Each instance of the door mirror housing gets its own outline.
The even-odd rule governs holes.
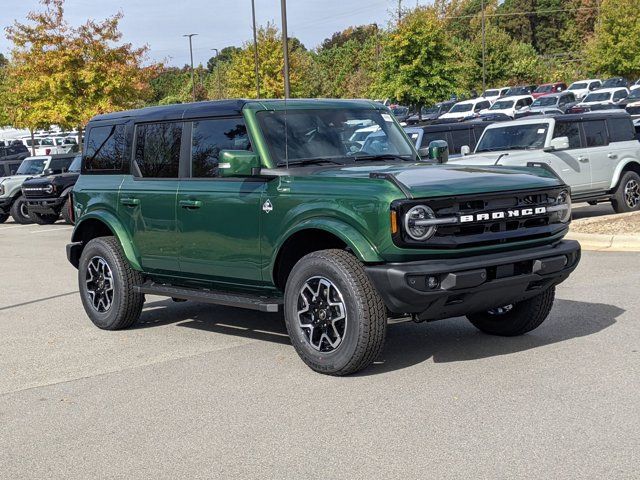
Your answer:
[[[260,162],[258,157],[254,152],[242,150],[221,150],[219,156],[219,161],[218,166],[220,177],[250,176],[258,174],[260,169]]]
[[[561,137],[557,137],[550,140],[549,146],[542,149],[546,152],[550,152],[553,151],[564,150],[569,148],[569,141],[568,137],[565,136]]]
[[[460,152],[462,156],[465,156],[470,154],[471,152],[471,148],[467,145],[463,145],[461,148]]]
[[[443,164],[448,162],[449,153],[449,149],[447,141],[442,140],[435,140],[429,143],[428,152],[428,158],[437,162],[438,163]]]

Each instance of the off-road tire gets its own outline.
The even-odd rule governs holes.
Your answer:
[[[29,217],[28,212],[26,200],[23,196],[19,196],[12,204],[10,210],[10,214],[16,223],[21,224],[30,224],[34,221]]]
[[[10,215],[2,213],[1,215],[0,213],[0,224],[3,224],[8,219]]]
[[[29,218],[37,224],[42,225],[50,225],[55,223],[59,219],[59,215],[51,214],[43,214],[35,212],[29,211]]]
[[[555,296],[555,287],[551,287],[534,297],[512,305],[512,308],[507,312],[499,314],[493,314],[488,311],[466,315],[468,319],[476,328],[487,334],[502,336],[519,336],[531,331],[541,325],[548,316],[552,308]]]
[[[74,223],[70,215],[70,200],[71,199],[67,198],[62,207],[60,214],[65,223],[69,225],[73,225]]]
[[[386,336],[387,318],[385,305],[367,276],[361,263],[351,254],[345,251],[334,249],[318,251],[308,254],[296,263],[288,278],[285,289],[285,321],[292,344],[303,361],[314,371],[325,374],[339,376],[351,374],[368,367],[376,358],[383,348]],[[323,277],[334,284],[342,296],[346,313],[346,328],[341,342],[332,352],[322,352],[312,347],[298,321],[298,305],[300,292],[304,285],[313,277]]]
[[[622,176],[611,201],[613,207],[616,213],[622,213],[636,211],[640,210],[640,199],[636,199],[636,203],[635,206],[631,206],[628,201],[625,190],[634,184],[636,189],[640,189],[640,175],[634,171],[627,171]]]
[[[88,242],[81,255],[78,272],[79,288],[82,302],[86,312],[93,323],[98,327],[105,330],[116,330],[128,328],[135,324],[140,317],[144,301],[144,295],[135,291],[134,286],[141,285],[143,281],[141,273],[131,268],[116,237],[99,237]],[[109,310],[105,312],[100,312],[95,309],[88,292],[86,279],[88,264],[95,257],[99,257],[105,260],[113,274],[114,286],[113,300]]]

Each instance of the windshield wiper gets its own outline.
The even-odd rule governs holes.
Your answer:
[[[362,160],[367,161],[388,160],[395,159],[393,160],[411,161],[415,160],[411,158],[406,158],[402,156],[393,154],[379,154],[377,155],[354,155],[353,157],[357,162]]]
[[[344,165],[347,163],[336,159],[328,157],[315,157],[313,158],[308,158],[298,159],[286,161],[279,161],[277,165],[278,167],[282,167],[294,165],[319,164],[322,163],[330,163],[340,165]]]

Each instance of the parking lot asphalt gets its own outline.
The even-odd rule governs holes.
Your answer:
[[[352,377],[334,378],[313,373],[298,358],[290,344],[280,316],[149,297],[139,326],[128,331],[104,332],[94,327],[85,315],[78,296],[76,272],[66,261],[64,249],[72,228],[61,224],[44,227],[0,224],[0,478],[159,478],[320,478],[324,479],[497,478],[637,478],[640,470],[640,295],[640,258],[637,253],[585,252],[577,272],[558,288],[556,304],[549,319],[538,330],[519,338],[498,338],[481,334],[462,318],[426,324],[402,323],[390,325],[386,348],[372,367]]]

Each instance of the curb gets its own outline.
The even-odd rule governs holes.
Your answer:
[[[583,250],[592,251],[640,251],[640,237],[636,235],[619,235],[597,234],[578,233],[570,231],[565,238],[569,239],[576,240],[580,243]]]

